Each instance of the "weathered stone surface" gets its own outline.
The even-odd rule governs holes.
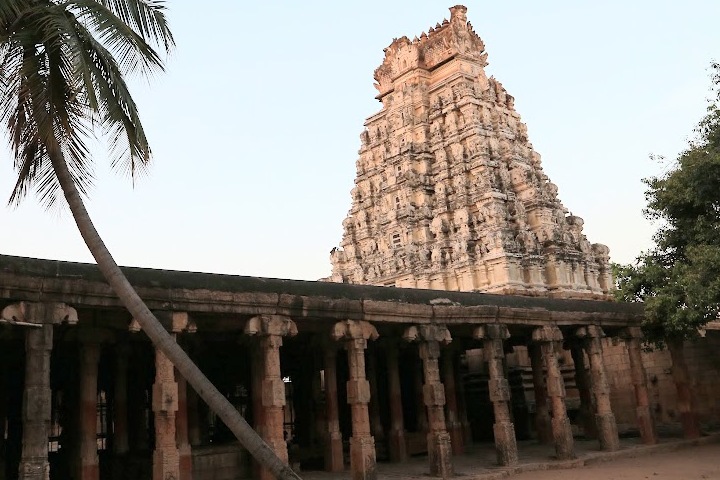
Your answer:
[[[340,247],[331,251],[332,281],[449,290],[496,292],[533,295],[549,292],[553,296],[605,298],[611,285],[608,247],[590,243],[583,233],[583,219],[569,214],[557,197],[557,188],[542,170],[540,158],[528,140],[527,128],[514,108],[514,100],[496,79],[485,76],[486,56],[484,45],[467,20],[465,6],[452,7],[450,21],[411,41],[406,36],[395,40],[386,48],[383,64],[374,72],[382,110],[366,120],[361,142],[351,209],[343,223],[344,232]]]
[[[350,441],[350,459],[351,471],[353,480],[373,480],[377,477],[376,468],[376,456],[374,439],[371,432],[368,404],[370,397],[370,387],[366,379],[365,356],[365,350],[367,346],[367,340],[376,340],[379,336],[374,326],[368,322],[347,320],[335,324],[331,332],[331,337],[336,340],[342,341],[347,352],[348,359],[349,379],[347,383],[348,402],[351,406],[352,434]]]
[[[596,325],[588,325],[578,329],[576,334],[581,340],[586,351],[590,365],[591,389],[596,413],[595,418],[599,442],[603,450],[614,451],[620,448],[617,428],[610,401],[610,393],[603,361],[602,346],[601,340],[605,335],[602,329]]]
[[[654,416],[650,404],[650,398],[647,383],[647,376],[642,357],[641,342],[643,337],[642,332],[640,327],[628,327],[621,332],[621,337],[625,339],[627,348],[631,374],[635,397],[636,413],[636,421],[644,444],[654,444],[658,442]]]
[[[451,438],[447,430],[444,411],[445,399],[445,389],[441,381],[439,364],[440,350],[440,344],[449,344],[452,339],[449,331],[445,325],[441,324],[409,326],[402,336],[405,341],[418,342],[418,352],[422,362],[424,384],[422,388],[424,404],[427,412],[427,444],[430,467],[430,475],[445,478],[452,475],[452,459]]]
[[[569,459],[575,457],[574,448],[574,440],[565,402],[565,389],[556,354],[556,347],[563,339],[562,332],[555,326],[548,325],[534,329],[532,338],[539,346],[546,370],[547,393],[550,399],[550,405],[552,414],[551,425],[557,459]]]
[[[175,379],[175,372],[173,364],[161,351],[156,349],[155,356],[155,380],[152,391],[152,406],[154,414],[155,436],[155,447],[153,453],[153,480],[164,480],[170,478],[180,479],[180,453],[177,447],[176,438],[176,427],[175,418],[178,407],[178,385]]]
[[[48,480],[50,473],[47,444],[51,418],[50,357],[53,344],[53,324],[46,324],[39,328],[26,329],[25,338],[26,359],[25,388],[23,396],[22,421],[23,425],[22,448],[19,471],[19,480]],[[36,310],[44,310],[44,305],[38,305]]]
[[[341,472],[344,468],[342,438],[339,425],[339,409],[337,393],[337,350],[334,345],[326,345],[324,353],[324,368],[325,372],[327,432],[327,437],[325,455],[325,470],[332,472]]]

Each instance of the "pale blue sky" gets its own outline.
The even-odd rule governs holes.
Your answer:
[[[316,279],[330,273],[329,250],[341,242],[341,223],[348,211],[363,120],[380,109],[371,77],[393,37],[413,37],[449,16],[450,3],[417,0],[329,2],[215,0],[203,3],[177,0],[167,2],[177,47],[168,62],[167,73],[146,84],[138,82],[134,90],[155,155],[150,174],[133,188],[129,180],[107,171],[104,154],[98,154],[97,178],[89,203],[92,216],[118,262],[125,265],[285,278]],[[515,106],[528,128],[529,136],[565,206],[585,220],[585,231],[590,241],[608,244],[614,261],[628,262],[649,245],[654,227],[642,217],[644,187],[640,179],[661,172],[664,166],[648,160],[651,153],[673,158],[682,149],[705,110],[709,84],[708,64],[720,56],[719,1],[467,1],[468,17],[486,45],[490,64],[487,68],[516,99]],[[78,261],[92,261],[67,211],[44,211],[31,196],[18,208],[0,207],[0,253]],[[7,148],[0,149],[0,199],[9,198],[14,178]]]

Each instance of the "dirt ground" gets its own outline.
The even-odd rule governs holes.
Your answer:
[[[707,445],[685,448],[676,451],[649,455],[617,460],[610,462],[593,464],[579,469],[529,472],[509,477],[513,480],[685,480],[720,480],[720,444],[716,443]]]

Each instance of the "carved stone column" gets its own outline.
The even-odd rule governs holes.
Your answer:
[[[79,427],[80,451],[78,478],[82,480],[99,480],[99,459],[97,451],[97,388],[98,364],[100,353],[100,347],[98,343],[87,342],[81,344],[80,351],[80,404]]]
[[[682,425],[684,437],[688,439],[698,438],[701,434],[698,416],[693,394],[691,387],[688,369],[684,354],[684,343],[682,339],[669,339],[667,343],[672,359],[672,375],[677,391],[677,410],[679,414]]]
[[[444,478],[451,477],[453,473],[451,454],[451,440],[446,428],[444,411],[445,397],[444,387],[440,379],[439,364],[438,360],[440,356],[440,344],[449,344],[451,340],[450,333],[445,325],[422,325],[409,327],[402,337],[407,341],[419,341],[419,353],[423,363],[424,382],[423,389],[423,397],[427,412],[429,430],[427,436],[428,451],[430,466],[430,475]]]
[[[394,343],[387,346],[386,351],[390,415],[389,452],[391,461],[398,462],[405,462],[408,458],[404,422],[399,366],[399,355],[398,346]]]
[[[26,357],[25,382],[23,397],[23,429],[22,450],[18,477],[22,480],[49,480],[50,470],[48,459],[48,437],[51,419],[52,392],[50,386],[50,357],[53,344],[53,324],[45,324],[34,328],[28,328],[25,333],[25,353]]]
[[[603,361],[601,340],[604,336],[604,331],[598,326],[592,325],[579,328],[575,334],[582,340],[587,353],[590,365],[590,372],[593,396],[595,401],[596,413],[595,418],[601,450],[614,451],[620,448],[619,438],[615,418],[611,408],[610,393]]]
[[[324,362],[325,394],[327,425],[327,442],[325,448],[325,470],[332,472],[340,472],[344,470],[342,435],[340,431],[339,420],[339,409],[337,393],[337,349],[335,345],[327,345],[324,351]]]
[[[153,454],[153,480],[165,480],[171,478],[180,479],[179,451],[176,442],[176,428],[175,419],[178,408],[178,385],[175,379],[174,366],[161,350],[155,349],[155,382],[152,389],[152,409],[154,413],[155,435],[155,448]]]
[[[0,312],[0,319],[25,329],[25,378],[22,405],[22,446],[18,473],[21,480],[49,480],[50,470],[48,459],[48,438],[51,420],[52,394],[50,383],[50,357],[53,344],[53,324],[65,323],[76,324],[78,319],[76,310],[62,303],[39,303],[20,302],[6,306]],[[5,405],[3,405],[0,420],[4,423],[6,419]],[[4,403],[7,399],[1,398],[0,402]],[[0,461],[0,466],[4,467],[4,463]],[[8,421],[9,430],[12,422]],[[6,432],[2,431],[0,437]]]
[[[454,455],[461,455],[464,451],[464,441],[462,424],[459,417],[459,411],[457,395],[455,365],[455,351],[449,347],[443,353],[441,358],[443,374],[442,378],[445,388],[447,419],[447,427],[450,435],[452,451]]]
[[[557,457],[561,460],[575,458],[574,443],[570,422],[567,413],[565,402],[565,388],[561,372],[558,363],[555,349],[563,340],[562,332],[555,326],[546,325],[535,329],[532,335],[532,340],[539,344],[546,369],[546,383],[552,414],[551,424]]]
[[[646,371],[642,361],[641,342],[643,337],[642,332],[640,327],[628,327],[621,332],[621,336],[625,341],[628,353],[636,404],[636,418],[642,441],[646,444],[656,444],[658,439],[655,427],[655,420],[650,405]]]
[[[551,424],[551,419],[548,404],[548,395],[545,380],[541,350],[539,344],[532,343],[527,346],[530,358],[532,371],[533,385],[535,400],[535,427],[538,437],[539,444],[549,444],[553,442],[553,436]]]
[[[493,406],[495,421],[493,428],[498,464],[505,466],[515,465],[518,461],[518,454],[516,438],[510,412],[510,391],[509,384],[505,376],[504,365],[505,354],[503,345],[503,341],[510,337],[507,327],[501,324],[490,324],[477,327],[473,334],[474,338],[483,341],[483,353],[488,366],[489,374],[489,393]]]
[[[348,320],[335,324],[331,336],[336,340],[342,340],[348,355],[349,373],[349,379],[347,383],[347,400],[351,407],[352,425],[352,436],[350,440],[350,460],[352,480],[373,480],[377,479],[376,464],[376,456],[374,440],[371,434],[368,407],[368,403],[370,399],[370,387],[365,375],[365,351],[368,339],[374,340],[379,337],[377,330],[369,322]]]
[[[279,350],[283,343],[282,336],[295,336],[297,332],[297,326],[290,318],[278,315],[261,315],[248,320],[244,330],[247,335],[259,335],[260,350],[262,357],[263,377],[261,382],[262,400],[262,413],[264,428],[261,433],[263,440],[273,449],[280,459],[287,463],[288,459],[287,445],[284,438],[284,426],[285,386],[281,375],[280,354]],[[260,469],[260,478],[269,480],[275,478],[271,472],[265,468]]]
[[[170,478],[184,480],[192,478],[192,459],[190,446],[188,438],[186,396],[186,381],[176,372],[172,363],[160,350],[155,349],[155,381],[152,392],[152,407],[154,414],[155,436],[155,448],[153,454],[153,480],[166,480]],[[187,312],[162,312],[157,315],[169,324],[169,329],[175,338],[184,331],[194,333],[197,328],[190,319]],[[179,383],[183,384],[182,391]]]

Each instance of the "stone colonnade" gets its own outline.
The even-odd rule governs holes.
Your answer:
[[[619,449],[617,428],[610,403],[608,383],[602,360],[602,328],[593,324],[566,329],[567,339],[556,325],[524,326],[527,333],[536,401],[536,429],[540,442],[554,444],[558,459],[574,458],[573,437],[566,409],[565,388],[556,355],[566,341],[578,349],[575,353],[580,394],[595,426],[584,425],[587,430],[596,432],[602,450]],[[353,480],[377,479],[375,441],[369,409],[372,392],[377,392],[366,376],[366,352],[369,342],[379,338],[377,327],[366,321],[344,320],[330,328],[322,353],[325,384],[325,469],[340,472],[345,466],[339,417],[337,351],[343,347],[347,353],[347,401],[351,411],[352,435],[349,442],[349,461]],[[452,456],[462,453],[467,442],[467,407],[455,364],[459,348],[450,346],[453,339],[446,324],[420,324],[405,326],[401,340],[415,343],[422,366],[422,399],[425,412],[429,474],[444,479],[453,475]],[[63,304],[22,304],[6,307],[2,319],[14,318],[16,324],[27,323],[25,389],[23,397],[23,431],[20,479],[47,480],[49,476],[47,445],[51,416],[50,355],[53,344],[53,323],[77,323],[77,312]],[[188,403],[197,401],[169,361],[160,351],[155,352],[155,379],[152,388],[152,410],[154,414],[155,443],[152,461],[152,479],[192,479],[191,443],[198,434],[197,420],[189,412]],[[290,317],[278,315],[258,315],[245,322],[244,333],[257,339],[253,360],[253,400],[256,429],[281,459],[288,461],[288,449],[284,437],[285,386],[281,375],[280,352],[285,337],[295,336],[299,329]],[[495,323],[476,326],[471,338],[481,344],[489,375],[489,391],[494,417],[493,430],[499,465],[512,465],[518,463],[518,450],[510,403],[510,390],[505,371],[505,347],[511,335],[507,325]],[[77,479],[99,480],[99,466],[96,434],[99,343],[89,338],[79,344],[78,446],[74,466]],[[383,344],[386,363],[388,408],[390,417],[387,439],[391,461],[404,461],[408,456],[403,411],[399,339],[390,338]],[[641,335],[639,329],[631,326],[619,332],[627,345],[637,409],[637,423],[644,443],[657,442],[640,350]],[[117,348],[114,384],[114,453],[119,457],[128,453],[131,427],[129,418],[127,348]],[[185,312],[167,313],[168,323],[176,336],[196,328]],[[259,478],[272,479],[270,472],[260,469]],[[589,374],[584,376],[584,358],[588,358]]]

